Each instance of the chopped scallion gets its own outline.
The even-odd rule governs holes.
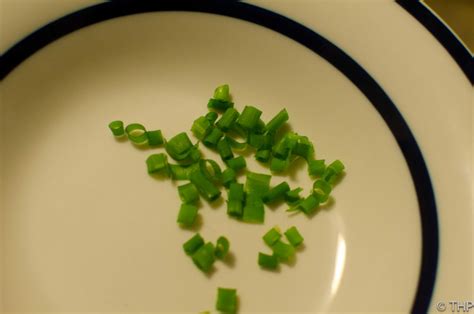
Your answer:
[[[286,109],[282,109],[278,114],[267,123],[266,128],[267,132],[275,132],[290,118]]]
[[[215,253],[216,258],[220,259],[224,259],[226,255],[227,255],[229,250],[230,244],[227,238],[223,236],[221,236],[217,239],[215,249],[214,255]]]
[[[189,176],[190,180],[196,187],[200,193],[205,199],[209,201],[213,201],[219,198],[221,194],[220,190],[199,170],[201,169],[194,169]]]
[[[304,239],[299,232],[295,226],[293,226],[286,230],[284,234],[290,243],[293,247],[298,247],[304,240]]]
[[[146,132],[148,140],[148,144],[151,146],[159,146],[163,144],[164,144],[165,141],[161,130],[155,130],[153,131],[148,131]]]
[[[193,225],[197,216],[198,209],[196,205],[190,204],[182,204],[179,211],[177,221],[178,223],[183,225],[187,227],[189,227]]]
[[[192,256],[192,259],[195,265],[202,271],[206,273],[209,272],[212,268],[215,261],[214,250],[214,245],[210,242],[208,242],[200,247]]]
[[[212,98],[223,101],[227,101],[227,102],[231,100],[230,93],[230,89],[228,84],[223,84],[225,85],[218,86],[215,90]]]
[[[242,216],[243,210],[243,204],[245,197],[244,189],[244,185],[239,183],[231,183],[229,187],[227,206],[227,213],[229,216],[240,217]]]
[[[256,196],[263,197],[269,191],[269,187],[271,178],[271,175],[262,174],[260,173],[256,173],[248,171],[246,175],[245,191],[249,194],[255,195]]]
[[[241,126],[243,128],[247,130],[254,130],[259,122],[260,117],[262,113],[260,110],[252,106],[245,106],[242,112],[238,118],[237,120],[237,124]]]
[[[324,159],[320,160],[309,160],[308,163],[308,174],[311,176],[322,176],[324,173],[326,168]]]
[[[230,159],[234,157],[231,147],[227,139],[225,138],[221,138],[217,144],[217,150],[223,161],[229,160]]]
[[[239,113],[236,109],[232,108],[228,108],[217,122],[216,124],[218,128],[225,132],[227,132],[234,124],[238,118],[240,114]]]
[[[284,261],[289,260],[295,254],[295,250],[294,247],[288,244],[281,241],[282,240],[277,240],[271,247],[275,256]]]
[[[194,121],[192,126],[191,128],[191,132],[200,140],[202,140],[208,135],[212,128],[212,125],[210,121],[205,116],[201,116]]]
[[[300,187],[299,187],[287,192],[285,197],[286,201],[290,204],[292,204],[300,200],[301,198],[299,194],[304,190]]]
[[[246,166],[246,162],[243,156],[239,156],[230,159],[226,161],[227,166],[237,172],[240,170],[245,168]]]
[[[318,199],[319,203],[323,203],[327,201],[331,192],[332,188],[330,184],[327,181],[319,179],[321,180],[316,180],[313,185],[313,195]]]
[[[319,205],[319,201],[314,195],[310,195],[307,197],[299,203],[298,208],[302,211],[307,215],[310,215],[314,213],[317,209]]]
[[[204,138],[203,143],[205,145],[208,147],[216,147],[217,144],[224,134],[219,128],[215,127],[213,127],[208,135]]]
[[[129,124],[126,128],[125,131],[130,141],[131,141],[135,144],[141,145],[142,144],[146,143],[148,139],[146,132],[146,130],[144,126],[138,123],[131,123],[133,124]]]
[[[243,209],[242,221],[250,223],[264,223],[265,214],[263,201],[259,195],[251,194],[246,194],[245,205]]]
[[[190,182],[183,185],[178,186],[178,190],[179,196],[182,202],[187,204],[196,203],[199,199],[199,193],[197,189],[194,185],[194,184]]]
[[[274,255],[270,255],[263,253],[259,252],[258,257],[258,263],[262,268],[269,269],[273,270],[278,268],[279,264],[279,262],[278,257]]]
[[[278,200],[283,199],[284,199],[286,195],[290,190],[290,188],[287,182],[281,182],[281,183],[274,187],[269,190],[263,197],[263,201],[266,203],[271,203]]]
[[[200,247],[204,245],[204,240],[200,234],[198,233],[195,234],[195,235],[183,244],[183,248],[186,254],[189,255],[193,255]]]
[[[210,100],[209,98],[208,107],[209,109],[213,109],[219,111],[225,111],[225,110],[234,106],[233,102],[220,100],[218,99],[211,98]]]
[[[211,111],[209,112],[205,115],[206,119],[208,119],[211,124],[212,124],[216,121],[218,117],[218,113],[214,112],[215,111]]]
[[[165,148],[168,154],[174,159],[178,161],[184,160],[188,157],[194,146],[186,133],[183,132],[178,134],[169,140],[166,145]]]
[[[281,235],[280,231],[278,227],[274,227],[271,229],[262,237],[264,241],[267,245],[271,246],[277,242],[281,237]]]
[[[263,149],[256,152],[255,156],[256,160],[260,161],[261,162],[265,163],[269,161],[271,156],[271,151],[267,149]]]
[[[227,168],[222,172],[221,179],[223,185],[228,189],[231,183],[236,182],[236,172],[231,168]]]
[[[125,135],[124,124],[122,121],[118,120],[114,121],[113,121],[108,125],[114,136],[119,137]]]
[[[164,172],[168,173],[168,164],[167,157],[164,153],[160,153],[158,154],[154,154],[149,156],[146,160],[147,168],[149,174],[153,173]]]
[[[224,313],[236,313],[237,309],[237,294],[236,289],[222,288],[218,288],[217,298],[216,305],[216,310],[217,310]]]

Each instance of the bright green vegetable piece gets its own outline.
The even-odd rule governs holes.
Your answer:
[[[204,175],[205,177],[215,184],[217,184],[221,182],[221,178],[222,172],[219,165],[213,160],[209,159],[205,159],[207,160],[200,160],[199,163],[200,170]]]
[[[230,93],[230,89],[228,84],[224,84],[224,85],[219,86],[215,89],[213,97],[215,99],[223,101],[229,101],[231,100]]]
[[[289,159],[282,159],[277,157],[273,157],[271,160],[270,165],[270,169],[272,173],[278,173],[283,172],[287,170],[289,166]]]
[[[146,160],[147,168],[149,174],[153,173],[164,172],[168,173],[168,164],[167,157],[164,153],[160,153],[158,154],[154,154],[149,156]]]
[[[213,201],[219,198],[221,194],[220,190],[202,173],[200,169],[196,169],[191,172],[189,177],[191,182],[194,184],[200,193],[205,199],[209,201]]]
[[[331,184],[334,184],[340,176],[345,168],[343,164],[340,160],[335,160],[337,161],[332,162],[326,169],[322,177],[322,179],[326,181]]]
[[[284,234],[290,243],[293,247],[298,247],[304,240],[304,239],[295,226],[293,226],[286,230]]]
[[[228,216],[241,217],[243,213],[243,204],[245,197],[244,189],[244,185],[239,183],[231,183],[229,188],[227,206],[227,212]]]
[[[261,134],[251,133],[250,133],[248,137],[248,144],[253,147],[257,149],[259,149],[264,145],[265,141],[265,136]]]
[[[225,111],[225,110],[234,106],[233,102],[220,100],[218,99],[211,98],[210,100],[209,98],[208,107],[209,109],[213,109],[219,111]]]
[[[324,159],[320,160],[309,160],[308,163],[308,174],[311,176],[322,176],[324,173],[326,168],[325,161]]]
[[[310,215],[314,213],[317,209],[319,205],[319,200],[313,195],[311,195],[307,197],[299,203],[298,208],[306,214],[306,215]]]
[[[246,166],[246,162],[244,157],[243,156],[239,156],[230,159],[226,161],[227,166],[237,172],[240,170],[245,168]]]
[[[254,130],[257,126],[259,122],[262,112],[258,109],[252,106],[245,106],[244,109],[240,115],[237,120],[237,124],[241,126],[243,128],[247,130]]]
[[[165,140],[162,134],[162,131],[160,130],[155,130],[153,131],[148,131],[146,132],[148,140],[148,144],[151,146],[160,146],[160,145],[164,144]]]
[[[174,159],[178,161],[183,160],[187,158],[194,147],[191,141],[188,136],[185,132],[181,132],[169,140],[166,145],[165,148],[168,154]]]
[[[236,109],[232,108],[228,108],[217,122],[216,124],[218,128],[225,132],[229,131],[237,120],[240,114],[239,113]]]
[[[202,271],[206,273],[210,271],[212,268],[215,261],[214,250],[214,245],[210,242],[208,242],[200,247],[192,256],[192,259],[195,265]]]
[[[245,150],[247,147],[247,143],[245,142],[239,142],[233,138],[228,136],[225,136],[225,138],[229,143],[230,145],[234,150],[241,151]]]
[[[186,254],[189,255],[193,255],[198,249],[204,245],[204,240],[200,234],[198,233],[195,234],[195,235],[183,244],[183,248]]]
[[[271,151],[267,149],[263,149],[256,152],[255,157],[258,161],[265,163],[269,161],[271,156]]]
[[[262,200],[260,196],[253,194],[247,194],[245,201],[245,205],[243,209],[242,221],[250,223],[263,223],[265,216],[264,205]]]
[[[236,182],[236,172],[231,168],[227,168],[222,172],[221,179],[223,185],[228,189],[231,183]]]
[[[178,223],[187,227],[189,227],[193,225],[197,216],[198,209],[196,205],[190,204],[182,204],[179,211],[177,221]]]
[[[288,113],[286,109],[282,109],[278,114],[267,123],[266,128],[267,132],[276,132],[287,120],[288,122],[289,117]]]
[[[227,255],[229,250],[230,244],[227,238],[223,236],[221,236],[217,239],[214,255],[215,253],[216,258],[220,259],[224,259],[226,255]]]
[[[119,137],[125,135],[124,124],[122,121],[118,120],[108,123],[110,124],[108,125],[114,136]]]
[[[190,174],[196,167],[198,165],[194,164],[189,166],[184,166],[172,164],[169,165],[169,169],[171,176],[172,180],[189,180]]]
[[[215,148],[220,139],[224,136],[224,134],[220,129],[216,127],[212,127],[212,128],[209,134],[204,138],[203,143],[204,145],[208,147]]]
[[[340,174],[345,168],[344,164],[339,160],[336,160],[332,162],[328,167],[334,169],[336,173],[336,174]]]
[[[217,150],[223,161],[225,161],[234,158],[234,155],[232,151],[231,146],[226,138],[221,138],[217,144]]]
[[[284,199],[286,195],[290,190],[288,183],[284,181],[269,190],[263,197],[263,201],[266,203],[271,203],[281,199]]]
[[[271,246],[277,242],[281,237],[282,236],[278,227],[274,227],[271,229],[262,237],[264,241],[267,245]]]
[[[301,199],[300,195],[299,194],[304,190],[300,187],[299,187],[287,192],[285,197],[288,204],[293,204]]]
[[[212,128],[212,125],[208,118],[204,116],[201,116],[194,121],[192,127],[191,126],[191,131],[195,136],[197,139],[202,140],[208,135]]]
[[[236,313],[237,309],[237,290],[235,289],[223,288],[218,288],[216,306],[216,310],[226,313]]]
[[[215,111],[211,111],[209,112],[205,115],[206,119],[208,119],[211,124],[212,124],[216,121],[218,117],[218,113],[214,112]]]
[[[314,182],[313,187],[313,195],[318,199],[319,203],[323,203],[327,201],[331,192],[332,188],[330,184],[327,181],[319,179]]]
[[[199,199],[199,193],[197,189],[194,185],[194,184],[190,182],[180,186],[178,186],[178,190],[179,196],[182,202],[188,204],[196,203]]]
[[[288,244],[281,241],[281,240],[277,240],[271,247],[275,256],[279,258],[281,260],[285,261],[291,258],[295,254],[295,250],[294,247]]]
[[[302,157],[307,160],[313,160],[314,158],[314,147],[313,145],[306,136],[300,136],[297,141],[295,146],[292,152],[294,154]]]
[[[147,136],[145,127],[143,125],[136,123],[131,123],[133,124],[129,124],[126,128],[125,131],[130,141],[132,141],[134,144],[141,145],[147,142],[148,138]]]
[[[272,270],[277,269],[279,265],[279,261],[277,256],[273,255],[270,255],[259,252],[258,257],[258,264],[263,268]]]
[[[262,174],[260,173],[256,173],[248,171],[246,175],[245,191],[249,194],[255,195],[256,196],[263,197],[269,190],[271,175]]]

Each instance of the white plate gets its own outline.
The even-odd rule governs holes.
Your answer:
[[[2,83],[1,149],[2,167],[2,291],[4,311],[43,312],[194,312],[214,308],[216,286],[237,287],[241,312],[277,312],[374,311],[407,312],[430,302],[429,276],[437,276],[435,293],[431,303],[468,300],[472,295],[472,252],[470,188],[470,118],[472,86],[444,49],[397,4],[304,2],[290,7],[287,2],[273,1],[260,4],[309,27],[333,42],[361,64],[378,82],[369,82],[353,63],[338,65],[360,89],[325,59],[301,44],[307,44],[335,63],[350,60],[330,48],[318,50],[317,35],[275,15],[241,3],[232,9],[237,18],[198,12],[151,12],[112,19],[75,31],[38,51],[13,70]],[[114,118],[162,129],[167,137],[189,128],[194,118],[206,112],[206,102],[216,85],[229,82],[238,108],[251,103],[263,109],[265,121],[283,107],[288,109],[294,130],[313,139],[319,158],[344,160],[348,170],[343,182],[334,189],[335,205],[310,219],[303,216],[289,217],[282,208],[267,211],[265,225],[246,225],[226,218],[225,206],[203,206],[200,233],[211,242],[223,233],[231,240],[234,264],[217,263],[213,276],[203,276],[183,253],[180,245],[193,233],[174,224],[179,204],[175,184],[153,180],[146,174],[144,160],[153,151],[136,149],[128,143],[114,141],[106,127]],[[282,267],[279,273],[261,271],[256,264],[257,252],[267,250],[259,237],[275,223],[283,228],[296,224],[306,238],[306,248],[299,253],[295,265]],[[388,99],[378,93],[377,84],[390,96],[415,136],[433,181],[427,180],[417,147]],[[436,260],[426,260],[426,255],[436,253],[436,226],[430,218],[440,219],[440,263],[436,273]],[[292,186],[310,187],[304,166],[289,181]],[[430,204],[430,185],[434,186],[438,215]],[[267,171],[252,161],[249,170]],[[430,232],[422,239],[422,226]],[[455,97],[451,108],[443,107]],[[411,42],[418,50],[407,48]]]

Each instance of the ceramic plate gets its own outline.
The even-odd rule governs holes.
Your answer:
[[[192,313],[214,309],[217,286],[238,289],[240,313],[397,312],[436,311],[442,302],[472,300],[471,125],[472,87],[462,62],[455,58],[400,4],[389,2],[326,2],[300,1],[290,6],[287,1],[237,2],[110,2],[83,8],[77,3],[78,11],[44,27],[2,55],[1,125],[2,231],[2,300],[3,312],[127,312]],[[266,210],[265,224],[246,224],[227,218],[225,201],[201,205],[199,226],[187,231],[175,223],[180,202],[175,188],[180,182],[156,180],[146,173],[145,158],[164,149],[139,149],[126,141],[115,141],[107,127],[109,121],[139,122],[151,129],[161,129],[167,138],[189,129],[194,119],[207,112],[206,104],[216,86],[228,82],[238,110],[250,104],[262,109],[265,122],[284,107],[289,111],[291,129],[313,140],[318,158],[343,160],[347,168],[345,178],[333,189],[334,202],[310,218],[303,215],[288,215],[284,206]],[[262,271],[257,264],[258,251],[269,252],[260,237],[275,224],[284,229],[296,225],[305,237],[305,247],[299,250],[295,261],[275,272]],[[206,276],[195,267],[180,246],[197,231],[211,242],[222,234],[230,238],[232,259],[216,264],[214,273]],[[296,165],[289,177],[273,176],[272,185],[285,180],[293,187],[302,186],[306,192],[311,185],[304,162]],[[248,170],[268,173],[268,169],[248,158]],[[204,155],[218,159],[212,151],[204,149]]]

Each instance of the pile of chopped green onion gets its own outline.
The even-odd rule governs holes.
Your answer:
[[[216,87],[213,97],[207,102],[208,112],[193,121],[190,130],[197,140],[193,142],[185,131],[168,138],[164,137],[162,130],[148,130],[140,123],[131,123],[125,127],[123,122],[118,120],[110,123],[109,128],[115,137],[126,137],[135,145],[152,148],[164,147],[165,152],[151,154],[146,160],[147,171],[151,175],[160,175],[175,181],[186,181],[178,186],[178,195],[181,202],[177,215],[177,223],[185,228],[193,227],[197,220],[201,198],[209,202],[214,202],[223,196],[222,189],[227,191],[227,215],[231,218],[246,223],[263,224],[265,220],[265,205],[284,201],[289,207],[288,212],[301,212],[310,217],[316,213],[321,205],[329,202],[334,185],[342,178],[345,166],[341,161],[335,160],[327,165],[324,159],[316,159],[314,146],[308,137],[289,131],[284,131],[283,126],[290,119],[287,110],[283,109],[267,122],[262,119],[262,111],[254,106],[246,106],[240,112],[234,107],[228,84]],[[263,240],[272,249],[272,254],[258,253],[258,264],[264,269],[277,269],[280,263],[290,260],[294,256],[296,248],[303,242],[303,238],[295,226],[283,232],[288,242],[282,240],[282,235],[278,227],[274,227],[263,236]],[[201,272],[210,272],[216,259],[224,259],[229,251],[230,244],[227,238],[223,236],[219,237],[215,244],[207,242],[198,233],[182,245],[183,249]],[[303,159],[307,164],[308,174],[314,181],[309,193],[301,197],[302,187],[291,188],[285,181],[275,185],[271,185],[272,174],[285,174],[297,159]],[[237,311],[236,289],[219,288],[216,309],[225,312],[233,313]],[[253,151],[255,160],[269,168],[270,174],[252,172],[247,169],[247,163],[242,153],[248,150]],[[224,167],[214,160],[204,158],[201,152],[201,144],[218,154]],[[239,178],[245,174],[245,182],[239,182]]]

